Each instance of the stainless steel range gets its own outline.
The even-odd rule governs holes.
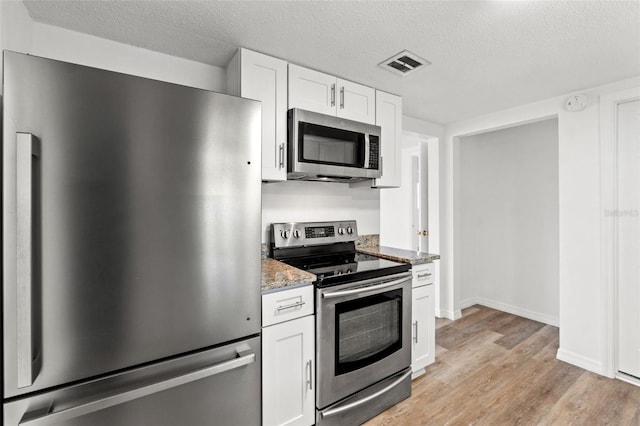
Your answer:
[[[317,275],[315,295],[316,321],[316,423],[323,425],[360,424],[410,395],[411,321],[411,276],[409,265],[386,260],[356,252],[357,225],[355,221],[304,223],[276,223],[271,226],[272,256],[276,259]]]

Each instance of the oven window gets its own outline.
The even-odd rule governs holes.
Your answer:
[[[347,373],[362,368],[386,357],[402,348],[402,289],[396,289],[384,293],[337,304],[336,309],[336,351],[335,355],[336,375]]]
[[[335,165],[360,168],[364,166],[364,136],[360,133],[338,129],[307,123],[300,123],[299,133],[300,135],[299,148],[299,161],[314,163]]]

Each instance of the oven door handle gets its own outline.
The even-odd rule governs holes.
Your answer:
[[[331,292],[322,293],[322,298],[327,299],[332,298],[336,298],[356,294],[368,292],[376,291],[397,285],[410,280],[412,278],[411,274],[406,274],[408,275],[399,279],[384,283],[380,284],[356,288],[354,289]]]
[[[321,412],[322,417],[324,418],[336,415],[366,403],[388,392],[394,388],[412,374],[411,369],[404,374],[396,380],[387,386],[380,390],[368,396],[353,402],[336,408]]]

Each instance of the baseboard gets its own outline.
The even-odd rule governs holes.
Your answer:
[[[640,387],[640,379],[633,376],[628,375],[624,373],[618,372],[615,376],[615,378],[633,385]]]
[[[603,368],[602,363],[597,361],[572,352],[560,348],[557,352],[556,357],[558,360],[563,361],[600,375],[606,375]]]
[[[462,317],[462,315],[461,310],[452,311],[452,310],[441,309],[441,318],[444,318],[452,320],[456,320]]]
[[[470,298],[460,302],[461,310],[477,304],[508,313],[557,327],[559,326],[559,318],[529,310],[508,304],[481,297],[477,297],[473,298]]]
[[[479,298],[475,297],[474,298],[470,298],[462,301],[460,303],[460,310],[465,309],[474,305],[479,304]]]

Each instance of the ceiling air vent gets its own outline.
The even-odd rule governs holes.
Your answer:
[[[424,66],[432,65],[429,61],[421,58],[415,54],[405,50],[380,63],[379,66],[396,74],[403,76]]]

